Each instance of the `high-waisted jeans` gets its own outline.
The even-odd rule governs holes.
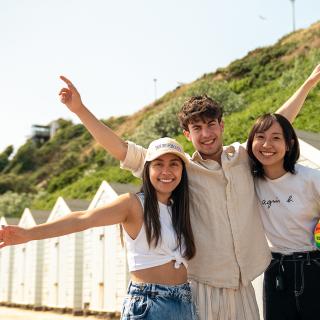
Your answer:
[[[188,320],[198,320],[195,307],[192,299],[192,295],[190,285],[187,283],[179,285],[168,285],[136,283],[130,282],[128,289],[128,293],[123,304],[123,309],[121,317],[122,320],[144,319],[149,320],[175,320],[179,319]]]
[[[279,253],[272,253],[273,258],[264,275],[264,310],[265,320],[300,320],[305,319],[307,320],[319,318],[319,305],[320,277],[320,251],[313,251],[311,252],[298,252],[288,255],[283,255]]]

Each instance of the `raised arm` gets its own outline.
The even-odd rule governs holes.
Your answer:
[[[24,243],[33,240],[38,240],[61,236],[72,233],[82,231],[89,228],[101,226],[110,225],[127,222],[127,220],[132,221],[132,217],[137,207],[137,200],[135,196],[130,194],[126,194],[120,196],[114,201],[104,206],[90,210],[73,212],[54,221],[42,224],[29,228],[24,228],[17,226],[2,226],[0,233],[0,248],[10,245],[14,245]]]
[[[316,86],[320,79],[320,63],[313,71],[311,74],[297,91],[289,99],[275,112],[284,116],[292,123],[300,111],[301,108],[305,100],[311,89],[315,86]]]
[[[108,127],[100,121],[86,108],[82,102],[80,94],[70,80],[63,76],[59,77],[65,82],[68,88],[62,88],[59,93],[61,102],[67,106],[70,110],[75,113],[94,138],[99,144],[114,157],[122,162],[124,160],[127,152],[127,143],[123,140]]]

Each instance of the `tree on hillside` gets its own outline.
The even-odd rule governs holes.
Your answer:
[[[8,164],[10,160],[9,159],[9,158],[12,153],[14,149],[12,145],[10,145],[1,153],[0,154],[0,172],[4,170],[4,169]]]

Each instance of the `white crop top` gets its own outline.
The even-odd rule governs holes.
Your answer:
[[[177,248],[176,234],[172,225],[171,214],[171,207],[158,202],[159,208],[159,214],[161,229],[161,237],[156,248],[152,245],[149,247],[146,235],[144,223],[142,226],[136,238],[137,239],[132,239],[125,230],[123,231],[126,243],[129,271],[134,271],[153,267],[165,264],[173,260],[175,261],[175,268],[179,268],[181,264],[188,266],[185,258],[182,257],[179,247]],[[137,196],[143,208],[144,206],[144,194],[140,192]],[[185,249],[185,244],[183,241],[182,246],[182,253]]]

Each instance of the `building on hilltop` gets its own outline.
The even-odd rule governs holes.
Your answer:
[[[58,121],[53,121],[48,125],[40,125],[36,124],[32,125],[31,130],[31,138],[37,145],[41,145],[51,139],[54,135],[59,127],[59,125]]]

